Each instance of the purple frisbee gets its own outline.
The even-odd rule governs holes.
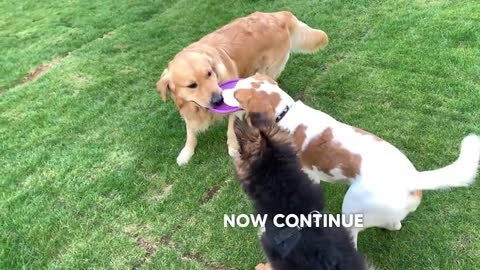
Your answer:
[[[235,112],[241,110],[241,108],[237,106],[233,107],[228,105],[224,102],[220,105],[215,107],[210,107],[209,110],[214,112],[216,113],[225,114]],[[224,82],[218,85],[221,87],[222,91],[235,88],[236,85],[240,79],[232,79],[234,80],[229,80]]]

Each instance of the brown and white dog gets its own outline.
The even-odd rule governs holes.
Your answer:
[[[186,164],[193,155],[197,142],[197,133],[206,129],[214,121],[220,119],[221,115],[215,114],[207,109],[211,106],[219,105],[222,101],[221,90],[218,84],[224,81],[236,78],[252,76],[258,71],[276,79],[283,70],[288,60],[290,52],[314,52],[328,44],[328,37],[323,31],[314,29],[300,21],[290,12],[284,11],[273,13],[264,13],[256,12],[248,16],[237,19],[187,47],[178,53],[163,72],[160,79],[157,83],[157,89],[161,94],[163,101],[167,100],[167,91],[170,91],[175,104],[186,124],[187,137],[185,145],[177,157],[177,163],[181,165]],[[230,156],[237,154],[238,146],[233,130],[234,115],[230,114],[229,118],[227,142]]]
[[[415,211],[421,200],[422,194],[421,190],[430,190],[469,185],[475,180],[480,158],[480,137],[471,134],[463,139],[459,158],[452,164],[437,170],[419,172],[402,152],[389,143],[361,129],[347,125],[322,112],[293,99],[274,82],[266,77],[262,79],[257,75],[240,81],[230,95],[224,97],[227,104],[240,106],[247,112],[247,120],[255,125],[255,121],[276,121],[280,127],[288,130],[293,136],[298,149],[303,169],[313,181],[348,182],[350,186],[344,198],[342,212],[346,214],[360,213],[364,215],[364,228],[350,228],[355,245],[360,231],[369,227],[380,227],[392,230],[399,230],[403,219],[411,212]]]

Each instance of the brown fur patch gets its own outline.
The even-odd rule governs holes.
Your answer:
[[[306,138],[306,131],[307,127],[305,125],[301,124],[302,125],[297,126],[293,134],[294,140],[298,150],[301,151],[302,149],[303,144]]]
[[[264,93],[264,94],[268,101],[269,100],[271,106],[275,109],[277,107],[281,100],[281,98],[280,94],[275,92],[271,93],[267,93],[263,91],[258,92],[261,94]]]
[[[329,175],[331,170],[337,168],[341,169],[343,175],[349,178],[353,178],[360,173],[361,157],[360,155],[352,153],[346,149],[339,143],[333,141],[333,134],[331,128],[327,128],[326,130],[312,140],[301,153],[300,155],[303,165],[311,169],[315,166],[316,168]]]
[[[234,98],[239,102],[242,107],[242,108],[247,109],[244,107],[246,107],[248,102],[252,97],[255,91],[254,89],[246,88],[240,88],[242,89],[237,89],[234,93]]]
[[[239,89],[235,91],[234,96],[240,104],[240,107],[244,109],[246,112],[265,113],[273,120],[275,116],[275,109],[281,101],[281,95],[275,92],[269,93],[262,91],[257,91],[253,89],[243,88],[245,89]]]
[[[251,82],[251,85],[253,89],[258,89],[262,86],[260,85],[263,84],[263,81],[258,81],[260,82]]]
[[[354,131],[363,135],[370,136],[375,140],[378,141],[382,141],[384,140],[375,135],[362,129],[355,127],[353,127],[353,129]]]

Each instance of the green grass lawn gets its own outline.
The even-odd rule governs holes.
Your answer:
[[[191,163],[179,168],[174,160],[184,143],[184,126],[171,100],[164,105],[155,89],[155,83],[169,59],[185,46],[233,19],[255,11],[291,10],[302,20],[327,32],[330,38],[328,48],[314,55],[294,55],[278,82],[294,96],[342,121],[376,133],[403,150],[420,170],[432,169],[449,164],[457,157],[461,138],[471,132],[480,133],[480,2],[475,0],[455,1],[436,0],[398,1],[327,0],[225,1],[150,0],[62,1],[5,0],[0,2],[0,204],[0,269],[207,269],[212,270],[251,269],[264,259],[255,228],[223,229],[223,214],[251,213],[253,209],[236,181],[226,146],[226,123],[214,126],[199,138],[199,145]],[[420,208],[405,220],[400,232],[370,229],[360,234],[359,248],[378,269],[480,269],[480,185],[477,180],[473,187],[426,192]],[[328,209],[339,212],[346,185],[324,184]],[[52,68],[37,79],[25,82],[24,77],[39,66],[50,64]]]

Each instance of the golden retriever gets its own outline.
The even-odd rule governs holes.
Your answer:
[[[248,77],[259,72],[276,79],[283,70],[288,60],[290,52],[299,52],[312,53],[328,44],[328,37],[323,31],[314,29],[299,20],[291,13],[287,11],[273,13],[266,13],[256,12],[249,15],[235,20],[187,47],[178,53],[163,72],[156,86],[165,102],[167,98],[167,91],[169,91],[175,104],[186,124],[186,130],[187,136],[185,145],[177,157],[177,163],[181,165],[186,164],[193,155],[197,142],[197,134],[205,129],[216,120],[223,117],[210,111],[208,107],[218,105],[223,102],[219,83],[231,79]],[[238,145],[233,129],[234,114],[229,114],[227,138],[228,151],[231,156],[237,155]]]

